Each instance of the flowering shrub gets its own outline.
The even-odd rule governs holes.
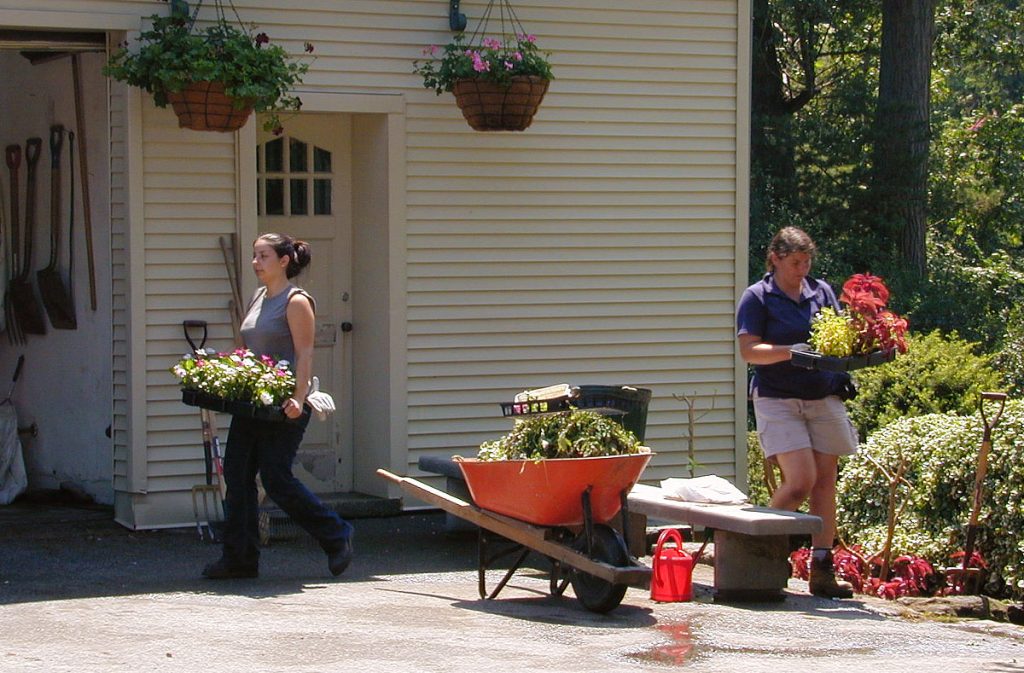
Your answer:
[[[909,465],[902,476],[911,484],[902,499],[905,504],[892,543],[893,555],[917,554],[937,566],[961,565],[965,522],[970,519],[977,468],[978,447],[984,425],[978,412],[967,416],[940,413],[901,418],[870,434],[857,453],[844,461],[837,489],[837,521],[841,537],[871,549],[881,549],[887,536],[888,516],[885,494],[889,480],[877,469],[876,464],[891,465],[906,456]],[[970,567],[987,567],[986,593],[997,596],[1006,591],[1018,599],[1024,594],[1024,488],[1024,401],[1008,400],[998,428],[992,433],[992,446],[988,459],[980,520],[985,522],[976,539],[975,554],[983,556],[985,566],[974,556]]]
[[[219,353],[200,349],[193,355],[186,355],[169,370],[179,378],[183,389],[200,391],[226,400],[250,402],[265,405],[280,405],[294,393],[295,379],[285,360],[275,361],[266,355],[258,357],[247,349],[238,349],[230,353]]]
[[[546,54],[540,51],[536,45],[536,36],[527,34],[519,34],[503,42],[494,38],[484,38],[479,46],[467,45],[465,33],[458,33],[446,47],[428,46],[422,53],[431,59],[414,61],[414,72],[422,76],[425,88],[434,89],[438,95],[452,90],[456,81],[463,79],[483,79],[507,85],[515,76],[535,76],[548,80],[554,79]]]
[[[845,282],[839,300],[847,306],[843,312],[837,312],[830,308],[824,308],[812,321],[809,343],[819,352],[827,356],[844,357],[894,349],[902,353],[907,351],[906,333],[908,328],[907,320],[884,308],[891,294],[880,278],[869,274],[855,274]]]

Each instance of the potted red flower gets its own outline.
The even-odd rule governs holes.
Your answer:
[[[909,321],[886,308],[890,293],[881,278],[868,274],[854,274],[844,284],[839,298],[846,308],[840,312],[827,307],[812,319],[810,342],[815,351],[794,351],[792,361],[794,365],[812,369],[825,369],[835,371],[846,371],[885,363],[907,350],[906,334]]]

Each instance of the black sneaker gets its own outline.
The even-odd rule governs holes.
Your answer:
[[[202,576],[208,579],[223,579],[254,578],[258,577],[258,566],[241,566],[233,565],[222,557],[216,561],[209,564],[202,570]]]
[[[353,557],[353,548],[351,535],[334,550],[327,553],[329,570],[333,576],[339,576],[347,569]]]

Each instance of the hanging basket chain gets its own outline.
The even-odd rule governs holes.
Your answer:
[[[223,25],[228,24],[228,18],[227,11],[224,6],[225,1],[234,15],[235,20],[245,33],[249,33],[248,27],[241,18],[232,0],[213,0],[214,10],[216,17],[216,23]],[[196,0],[192,11],[188,21],[188,29],[191,33],[197,21],[200,10],[202,8],[204,0]]]
[[[525,35],[526,31],[508,0],[490,0],[470,38],[469,44],[479,44],[487,34],[487,30],[496,2],[499,7],[499,17],[502,38],[513,37],[518,39],[518,35]],[[506,32],[506,22],[513,32]]]

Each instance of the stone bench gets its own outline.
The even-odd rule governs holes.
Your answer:
[[[750,505],[729,505],[687,502],[665,498],[662,489],[637,483],[628,496],[629,512],[673,523],[685,523],[713,530],[714,554],[714,596],[717,601],[763,601],[782,600],[791,571],[789,560],[790,536],[812,534],[821,531],[822,521],[818,516]]]

